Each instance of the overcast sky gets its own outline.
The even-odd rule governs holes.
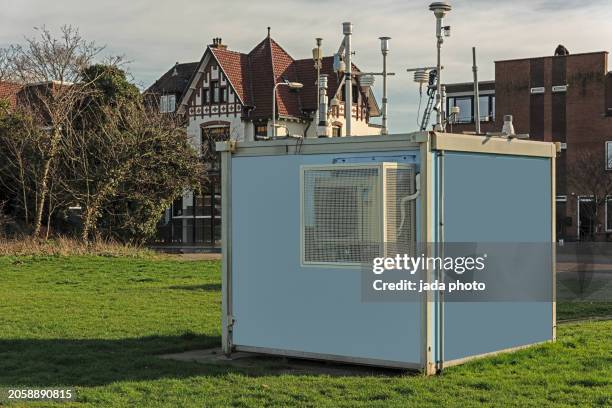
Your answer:
[[[129,70],[140,87],[146,87],[176,62],[197,61],[213,37],[221,37],[231,50],[247,52],[266,36],[266,26],[272,26],[272,36],[296,59],[310,57],[315,37],[322,37],[324,50],[328,56],[339,47],[343,21],[351,21],[354,27],[353,44],[356,54],[354,62],[363,70],[381,70],[381,60],[378,37],[385,34],[391,37],[390,69],[398,74],[390,80],[390,129],[395,133],[415,130],[417,118],[418,88],[405,68],[435,64],[435,21],[428,7],[429,1],[413,0],[287,0],[283,1],[223,0],[96,0],[0,0],[2,15],[0,19],[0,47],[23,41],[24,36],[33,34],[32,27],[45,25],[52,30],[66,23],[78,26],[84,37],[106,46],[108,53],[125,55],[130,61]],[[445,23],[452,26],[452,36],[445,41],[443,50],[444,82],[471,80],[471,46],[477,46],[481,80],[493,79],[494,60],[551,55],[558,44],[563,44],[573,53],[612,49],[612,6],[608,0],[515,0],[502,2],[491,0],[451,0],[453,8]],[[380,79],[375,86],[376,94],[380,93]]]

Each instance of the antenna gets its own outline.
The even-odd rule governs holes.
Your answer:
[[[445,125],[444,114],[444,110],[442,98],[441,63],[441,48],[444,41],[444,36],[450,36],[450,26],[443,26],[443,20],[447,13],[451,11],[452,8],[448,2],[443,1],[441,2],[434,2],[430,4],[429,8],[434,14],[436,18],[437,55],[437,82],[436,105],[440,107],[437,111],[436,116],[436,124],[435,131],[444,131]]]

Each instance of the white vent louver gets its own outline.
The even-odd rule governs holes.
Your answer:
[[[314,166],[304,166],[302,170],[302,239],[303,243],[302,260],[304,264],[357,264],[371,261],[373,257],[398,253],[411,252],[415,245],[415,219],[416,205],[414,200],[406,200],[415,190],[415,166],[393,163]]]

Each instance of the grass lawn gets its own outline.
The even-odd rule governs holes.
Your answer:
[[[77,387],[78,402],[56,406],[261,406],[441,406],[612,406],[612,321],[564,324],[558,328],[558,342],[474,362],[446,370],[442,376],[427,378],[417,375],[384,374],[356,377],[339,377],[307,375],[279,375],[265,366],[254,369],[225,367],[158,359],[156,354],[217,346],[220,342],[220,278],[218,262],[183,262],[171,259],[164,260],[83,256],[79,257],[0,257],[0,388],[13,387],[42,388]],[[50,406],[46,401],[38,406]]]

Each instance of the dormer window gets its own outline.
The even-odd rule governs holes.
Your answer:
[[[176,105],[176,97],[173,93],[169,95],[162,95],[160,98],[160,112],[163,113],[171,113],[175,111]]]
[[[352,103],[356,105],[359,101],[359,95],[360,91],[358,86],[356,85],[352,85]],[[340,90],[340,96],[339,100],[345,101],[346,92],[345,85],[343,84]]]

